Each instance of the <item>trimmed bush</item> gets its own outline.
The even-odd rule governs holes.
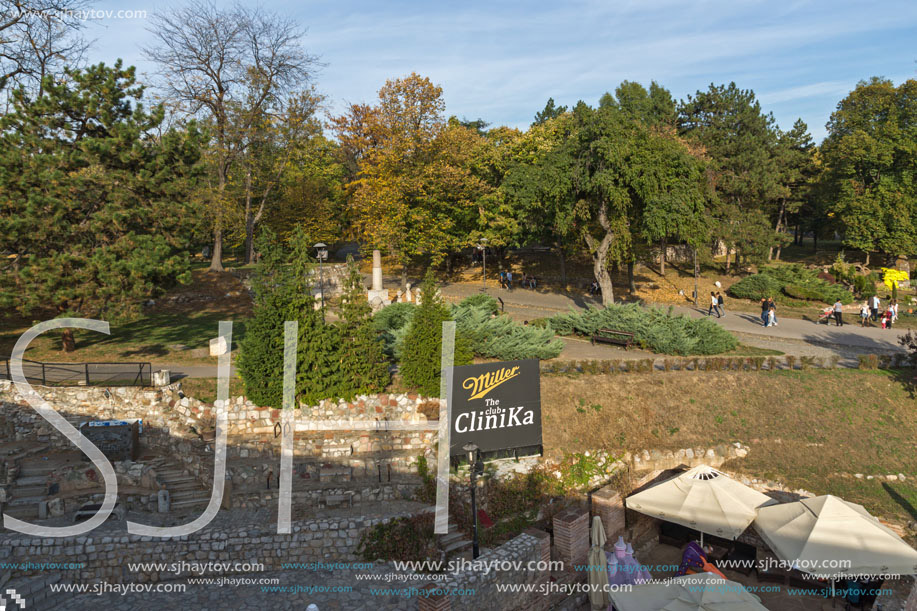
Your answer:
[[[781,293],[796,299],[833,303],[839,298],[843,304],[853,303],[853,294],[842,285],[832,283],[819,277],[819,272],[808,269],[799,264],[766,267],[761,273],[744,278],[730,287],[727,292],[730,296],[758,301],[763,298],[774,297]]]
[[[657,353],[675,355],[701,355],[716,354],[735,349],[739,343],[733,335],[709,319],[693,319],[686,316],[673,314],[672,308],[645,307],[635,304],[614,304],[603,308],[589,308],[585,311],[562,314],[549,319],[552,328],[558,335],[571,335],[575,334],[590,335],[598,329],[607,328],[634,333],[636,341],[644,348]]]

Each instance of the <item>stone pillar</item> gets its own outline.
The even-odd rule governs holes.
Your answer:
[[[589,511],[579,508],[570,508],[559,513],[553,518],[554,538],[555,546],[559,559],[564,562],[564,570],[569,571],[574,571],[573,564],[584,564],[587,558],[589,546]]]
[[[592,494],[592,514],[600,517],[608,539],[612,540],[622,533],[626,528],[624,502],[621,496],[612,485],[607,485]]]
[[[372,285],[372,290],[377,291],[382,290],[382,275],[381,254],[378,249],[373,251]]]
[[[159,513],[168,513],[170,510],[170,495],[168,490],[163,488],[159,490],[157,494],[158,508],[157,508]]]
[[[418,598],[418,611],[452,611],[451,598],[443,594],[435,594],[437,595],[426,596]],[[441,587],[435,584],[429,584],[422,589],[426,590],[434,590]]]
[[[391,303],[388,296],[388,291],[382,287],[382,276],[381,255],[379,250],[373,250],[373,257],[372,282],[372,287],[368,292],[368,301],[372,304],[374,311]]]

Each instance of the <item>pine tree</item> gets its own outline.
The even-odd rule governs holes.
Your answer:
[[[13,263],[0,271],[0,307],[14,306],[25,316],[62,315],[115,319],[137,312],[141,301],[160,292],[174,283],[190,281],[188,251],[195,212],[190,194],[199,176],[202,137],[192,122],[180,129],[163,129],[164,109],[159,105],[148,111],[141,104],[143,88],[136,83],[134,68],[123,68],[119,60],[112,68],[102,64],[45,78],[43,96],[32,101],[24,89],[11,93],[12,110],[0,118],[0,253],[11,256]],[[63,350],[75,350],[73,331],[63,331]]]
[[[388,363],[384,355],[382,341],[372,322],[372,310],[366,298],[365,290],[360,272],[352,258],[348,257],[349,273],[341,305],[341,321],[338,326],[340,336],[339,361],[343,381],[342,396],[348,400],[358,394],[368,394],[382,391],[388,385],[390,378]]]
[[[336,398],[341,395],[343,378],[337,355],[340,344],[340,334],[335,326],[325,324],[312,293],[313,283],[311,256],[311,242],[301,228],[294,229],[289,246],[279,244],[271,230],[265,227],[259,239],[258,249],[262,255],[253,284],[255,295],[254,317],[247,326],[238,367],[245,383],[247,396],[257,404],[280,408],[282,399],[284,322],[298,321],[296,396],[301,401],[312,405],[325,398]]]
[[[282,400],[283,358],[283,327],[287,318],[288,300],[282,289],[284,283],[282,275],[284,261],[282,248],[276,241],[276,235],[266,226],[260,234],[257,247],[262,256],[257,266],[252,285],[254,292],[254,316],[246,324],[245,335],[240,344],[241,352],[238,361],[239,372],[244,382],[246,396],[258,405],[280,408]]]
[[[305,404],[312,405],[323,399],[341,397],[344,385],[338,354],[341,339],[338,327],[324,322],[321,310],[316,308],[316,300],[312,292],[314,285],[314,265],[312,261],[312,241],[302,227],[297,227],[291,235],[289,247],[290,252],[286,285],[289,289],[287,319],[298,321],[297,381],[296,386],[297,398]]]
[[[402,352],[401,372],[404,382],[416,388],[423,394],[429,396],[440,396],[440,375],[442,340],[442,323],[452,319],[449,310],[438,293],[432,274],[428,273],[421,287],[421,305],[417,308],[404,341]],[[457,331],[455,341],[454,363],[456,366],[472,363],[472,354],[469,339]]]

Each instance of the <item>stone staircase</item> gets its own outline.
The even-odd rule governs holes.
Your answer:
[[[448,528],[448,533],[444,535],[437,535],[438,546],[443,551],[443,559],[447,561],[452,558],[458,556],[466,555],[470,558],[472,547],[472,541],[466,537],[465,533],[461,531],[455,523],[449,521]]]
[[[147,462],[155,469],[160,482],[164,484],[169,493],[171,501],[170,506],[172,511],[182,511],[208,504],[211,496],[210,490],[204,488],[196,478],[186,473],[178,464],[163,457],[159,457]]]
[[[57,572],[33,577],[10,578],[8,574],[5,580],[0,577],[0,582],[3,594],[12,589],[25,603],[25,611],[49,611],[57,608],[74,595],[63,592],[56,593],[51,591],[49,585],[59,583],[62,574]],[[7,596],[7,608],[13,610],[19,610],[20,606]]]
[[[47,500],[48,494],[47,477],[55,469],[55,465],[36,458],[32,458],[21,461],[18,476],[9,491],[11,499],[4,509],[5,513],[13,517],[26,521],[39,519],[39,504]]]

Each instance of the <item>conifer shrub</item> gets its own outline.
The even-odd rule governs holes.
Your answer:
[[[422,394],[428,396],[440,396],[440,382],[442,339],[442,325],[444,321],[452,320],[449,309],[443,302],[432,275],[428,273],[421,287],[421,303],[416,310],[401,342],[400,351],[395,352],[400,355],[400,372],[405,383],[415,388]],[[454,362],[456,366],[470,364],[472,360],[471,341],[456,328]]]
[[[348,276],[341,301],[340,322],[336,325],[339,333],[338,358],[342,378],[341,397],[348,401],[358,394],[369,394],[381,392],[390,382],[389,364],[384,352],[382,339],[373,324],[372,309],[365,296],[365,290],[360,272],[352,258],[348,257]]]
[[[486,305],[470,303],[466,300],[452,309],[452,314],[460,331],[470,339],[475,356],[505,360],[537,359],[544,360],[557,357],[563,349],[563,343],[550,328],[542,328],[522,325],[508,316],[498,315]]]
[[[684,315],[674,315],[672,308],[647,307],[636,304],[613,304],[602,308],[589,308],[584,311],[573,311],[550,318],[551,328],[559,335],[569,335],[578,334],[590,336],[598,329],[607,328],[634,333],[636,341],[644,348],[657,353],[675,355],[700,355],[717,354],[735,349],[738,343],[734,336],[710,319],[693,319]]]

